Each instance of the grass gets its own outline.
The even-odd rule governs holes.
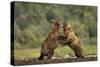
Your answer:
[[[39,57],[40,53],[40,48],[34,48],[36,49],[32,48],[34,49],[27,49],[19,50],[15,50],[14,53],[15,58],[28,58],[37,57],[35,58]],[[63,57],[67,55],[68,56],[74,56],[74,52],[67,46],[61,46],[55,49],[55,51],[54,56],[61,57]],[[84,51],[85,56],[86,55],[90,54],[91,55],[93,54],[97,54],[97,46],[95,45],[83,45],[82,47]]]
[[[89,54],[90,55],[94,54],[97,55],[97,45],[86,45],[81,47],[83,47],[84,54],[87,55]]]

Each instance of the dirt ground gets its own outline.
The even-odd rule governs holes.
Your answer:
[[[50,64],[54,63],[52,64],[57,63],[63,63],[76,62],[80,62],[93,61],[97,61],[97,56],[87,56],[84,58],[77,58],[73,57],[69,58],[56,58],[48,60],[47,59],[41,60],[36,59],[38,58],[27,58],[21,59],[17,59],[11,62],[11,64],[15,65],[13,66],[26,65],[30,65],[43,64]]]

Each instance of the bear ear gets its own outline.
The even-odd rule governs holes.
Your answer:
[[[68,24],[68,30],[72,30],[72,26],[71,28],[70,24]]]
[[[70,28],[71,27],[70,24],[67,24],[67,28]]]
[[[67,26],[67,28],[69,24],[65,22],[64,21],[63,26]]]

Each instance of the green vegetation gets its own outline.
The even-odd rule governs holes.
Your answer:
[[[79,38],[80,39],[84,49],[86,55],[87,54],[96,54],[97,48],[97,7],[95,6],[89,6],[67,5],[49,4],[40,3],[36,3],[20,2],[15,2],[14,15],[14,41],[15,57],[35,57],[39,56],[40,50],[40,48],[43,42],[48,35],[51,29],[51,20],[53,19],[60,18],[61,22],[61,23],[65,21],[65,22],[70,24],[72,26],[73,30],[75,33]],[[71,51],[68,47],[58,47],[55,51],[55,55],[53,56],[64,56],[66,54],[73,55],[72,49]],[[93,44],[95,45],[90,45]],[[87,44],[89,45],[86,45]]]
[[[15,57],[16,58],[30,58],[34,57],[38,58],[40,54],[40,48],[34,48],[36,49],[31,49],[19,50],[15,50],[15,55],[14,53]],[[74,52],[67,46],[63,46],[62,48],[61,46],[59,47],[55,50],[54,56],[57,57],[64,57],[66,55],[71,56],[69,57],[74,56]],[[83,47],[84,51],[84,55],[93,55],[97,54],[97,47],[94,45],[89,46],[91,45],[86,45],[84,46]]]

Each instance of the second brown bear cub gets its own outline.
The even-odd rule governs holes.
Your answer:
[[[76,57],[84,57],[82,53],[83,53],[83,50],[82,50],[79,38],[77,37],[73,31],[71,26],[68,24],[64,23],[63,25],[64,35],[63,34],[64,38],[64,43],[68,45],[74,52]]]
[[[58,20],[54,20],[52,23],[52,27],[51,31],[46,39],[43,43],[41,47],[41,53],[39,59],[40,60],[42,60],[44,57],[45,56],[48,58],[46,59],[51,59],[51,57],[52,57],[54,53],[54,49],[58,46],[58,40],[57,39],[60,34],[59,31],[60,26],[58,22]]]

